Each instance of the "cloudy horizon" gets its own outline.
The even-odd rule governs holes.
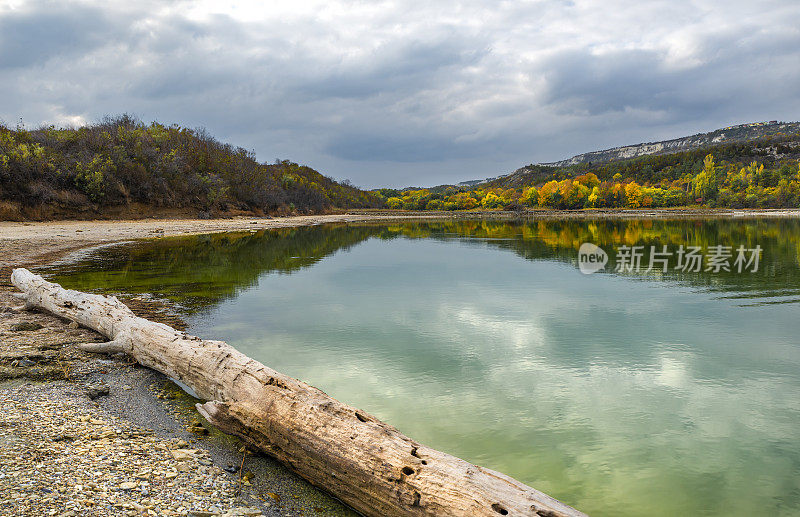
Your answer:
[[[254,150],[259,160],[290,159],[364,187],[429,186],[499,175],[529,163],[553,161],[593,150],[683,136],[750,121],[800,120],[800,3],[790,0],[756,2],[696,0],[637,2],[626,1],[439,2],[298,1],[264,6],[256,2],[236,2],[224,7],[212,2],[0,2],[0,120],[8,125],[78,125],[127,112],[143,120],[205,128],[220,141]]]

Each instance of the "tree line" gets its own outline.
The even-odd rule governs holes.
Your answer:
[[[644,157],[597,165],[586,164],[564,167],[528,166],[517,173],[469,188],[452,186],[434,189],[378,190],[388,207],[412,210],[450,210],[546,208],[564,209],[677,207],[682,206],[744,208],[800,208],[800,162],[798,158],[798,134],[790,138],[774,138],[757,142],[719,146],[715,149]]]
[[[217,141],[205,131],[157,123],[147,124],[125,115],[78,128],[43,127],[33,130],[0,126],[0,201],[15,203],[23,208],[56,205],[68,208],[91,205],[101,210],[105,207],[139,203],[152,207],[188,208],[203,211],[247,210],[266,213],[319,212],[332,208],[383,207],[383,200],[377,195],[331,179],[311,168],[286,160],[270,164],[258,162],[252,152]]]

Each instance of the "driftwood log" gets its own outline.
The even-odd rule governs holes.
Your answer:
[[[21,268],[13,271],[11,279],[26,307],[40,308],[95,330],[108,338],[109,342],[81,344],[83,350],[100,353],[124,352],[140,363],[188,385],[206,403],[197,405],[198,411],[212,424],[281,461],[302,477],[368,516],[499,516],[577,517],[584,514],[512,478],[422,445],[369,414],[333,399],[320,390],[276,371],[248,357],[221,341],[204,340],[137,316],[116,298],[67,290]]]

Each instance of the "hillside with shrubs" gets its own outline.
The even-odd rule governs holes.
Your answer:
[[[731,208],[800,208],[800,133],[779,134],[748,141],[722,144],[689,151],[644,156],[596,164],[586,163],[562,166],[529,165],[511,174],[469,187],[461,186],[444,186],[433,189],[379,190],[389,207],[416,210],[466,210],[489,209],[520,210],[531,208],[570,209],[682,207]]]
[[[311,168],[288,161],[277,161],[271,164],[258,162],[252,152],[219,142],[204,131],[155,123],[145,124],[129,116],[120,116],[78,128],[45,127],[33,130],[0,126],[0,219],[114,215],[131,213],[123,210],[134,206],[142,216],[174,209],[189,215],[211,216],[226,213],[247,212],[257,214],[319,213],[335,208],[366,208],[384,206],[380,196],[331,179]]]
[[[220,142],[201,130],[143,122],[125,115],[78,128],[45,127],[33,130],[0,126],[0,219],[26,219],[148,216],[169,214],[208,217],[230,214],[287,214],[320,213],[335,209],[372,208],[461,211],[478,210],[573,209],[687,207],[726,208],[800,208],[800,132],[775,132],[746,141],[738,140],[688,150],[594,163],[586,162],[557,166],[540,164],[524,166],[513,173],[473,185],[448,185],[432,188],[360,190],[346,182],[338,182],[309,167],[286,160],[269,163],[258,162],[252,152]],[[795,131],[798,124],[786,124]]]

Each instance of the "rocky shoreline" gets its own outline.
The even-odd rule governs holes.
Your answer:
[[[37,312],[19,313],[10,308],[15,301],[7,291],[0,294],[0,461],[0,514],[5,515],[174,515],[204,516],[221,515],[352,515],[351,511],[268,458],[245,450],[239,441],[208,428],[193,409],[194,401],[160,373],[133,364],[123,356],[106,358],[83,353],[74,346],[81,342],[102,341],[102,337],[90,330],[75,327],[54,316]]]
[[[104,340],[100,335],[52,315],[34,311],[17,312],[8,279],[12,267],[48,264],[75,250],[105,242],[141,237],[142,227],[117,222],[113,232],[78,231],[67,237],[59,222],[47,226],[64,236],[52,239],[48,233],[28,230],[24,235],[10,236],[0,228],[3,284],[0,288],[0,465],[0,515],[39,516],[116,515],[191,516],[243,516],[356,515],[349,508],[304,481],[273,460],[245,449],[239,440],[209,427],[195,411],[194,400],[159,372],[143,368],[123,356],[107,357],[84,353],[77,348],[78,343]],[[181,232],[205,233],[254,227],[250,219],[183,225]],[[148,317],[177,325],[172,316],[141,304],[136,309]],[[265,227],[317,223],[302,217],[294,220],[260,220]]]

